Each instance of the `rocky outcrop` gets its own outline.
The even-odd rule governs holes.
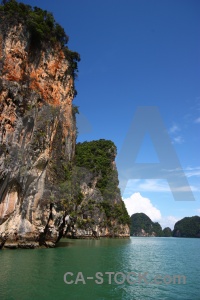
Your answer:
[[[172,237],[172,232],[171,228],[167,227],[163,229],[163,236],[166,237]]]
[[[129,220],[129,216],[121,197],[120,191],[118,187],[118,175],[115,163],[116,147],[112,141],[100,139],[102,140],[87,142],[77,144],[75,156],[75,165],[71,173],[70,180],[66,180],[65,185],[65,199],[69,199],[69,191],[72,198],[72,204],[70,209],[69,201],[66,202],[69,211],[71,211],[74,218],[72,229],[71,231],[66,231],[66,236],[79,238],[94,237],[130,237]],[[73,191],[66,189],[67,186],[77,187]]]
[[[147,232],[143,229],[141,229],[141,230],[134,233],[133,234],[132,236],[139,237],[156,237],[156,233],[154,232],[149,233]]]
[[[62,236],[75,237],[93,237],[106,236],[129,237],[129,228],[126,216],[127,212],[120,196],[117,174],[111,148],[106,154],[109,158],[108,164],[114,172],[115,182],[111,189],[103,190],[101,181],[105,179],[105,175],[95,166],[93,171],[76,160],[75,156],[76,140],[76,131],[75,112],[72,103],[75,93],[74,82],[76,66],[78,59],[77,53],[70,51],[65,45],[67,38],[63,33],[63,29],[52,19],[52,15],[37,8],[33,11],[30,7],[12,0],[7,2],[4,7],[0,5],[0,112],[0,248],[33,248],[41,246],[54,247]],[[51,39],[50,43],[47,38],[38,40],[37,34],[45,36],[45,30],[48,30],[48,35]],[[51,30],[55,34],[51,36]]]
[[[59,227],[62,222],[63,210],[57,203],[51,204],[51,193],[55,188],[58,178],[62,178],[63,163],[72,160],[75,150],[76,128],[75,120],[72,110],[72,102],[74,95],[74,82],[73,77],[68,71],[70,65],[59,43],[55,43],[54,47],[50,45],[42,48],[32,47],[30,39],[30,33],[23,24],[19,23],[7,28],[1,24],[0,31],[0,137],[0,226],[1,246],[8,247],[34,247],[38,245],[54,245],[58,237]]]
[[[157,222],[153,222],[146,214],[142,213],[136,213],[132,215],[130,219],[131,223],[131,235],[134,236],[148,237],[163,236],[163,232],[161,227],[159,223]]]
[[[194,216],[192,217],[186,217],[182,219],[175,223],[173,232],[173,236],[176,237],[183,237],[200,238],[200,217],[198,216]]]

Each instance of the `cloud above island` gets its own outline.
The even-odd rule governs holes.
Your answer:
[[[160,210],[155,207],[151,202],[150,199],[144,197],[138,192],[133,194],[128,198],[123,199],[126,206],[128,212],[130,216],[135,213],[139,213],[143,212],[144,213],[149,217],[150,217],[152,221],[157,221],[161,219],[161,214]]]
[[[129,197],[127,198],[123,198],[127,211],[130,216],[135,213],[143,213],[147,215],[153,222],[159,222],[162,228],[169,227],[172,229],[174,228],[174,225],[179,219],[174,216],[162,216],[161,212],[158,208],[154,206],[149,198],[144,197],[138,192],[136,192]]]
[[[125,189],[123,193],[123,198],[128,198],[131,194],[139,192],[157,192],[155,193],[164,192],[170,192],[171,194],[171,190],[167,181],[168,180],[162,179],[129,179],[127,183]],[[190,168],[182,169],[182,170],[187,178],[195,177],[199,177],[200,175],[200,171],[199,167],[195,168]],[[197,184],[195,185],[191,185],[191,184],[187,186],[182,186],[172,189],[177,192],[187,191],[191,189],[194,192],[199,192],[200,190],[199,186]],[[180,169],[167,170],[163,170],[173,174],[174,177],[176,175],[177,178],[181,177],[183,173],[180,172]]]

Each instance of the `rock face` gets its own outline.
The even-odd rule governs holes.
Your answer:
[[[134,232],[132,236],[139,237],[156,237],[156,233],[154,232],[149,233],[147,232],[143,229],[141,229],[141,230],[135,233]]]
[[[63,235],[81,237],[114,236],[129,237],[129,228],[127,222],[120,220],[121,214],[126,213],[119,191],[112,197],[112,201],[105,200],[98,186],[98,179],[102,175],[88,171],[82,173],[84,166],[74,165],[75,158],[76,136],[75,110],[72,105],[72,101],[76,92],[74,86],[73,57],[74,51],[68,58],[62,44],[58,41],[53,43],[44,43],[38,47],[33,43],[29,29],[23,21],[17,21],[8,23],[0,22],[0,248],[33,248],[41,246],[53,247]],[[30,7],[19,4],[14,0],[7,4],[21,9],[21,15],[26,17],[25,8],[30,12]],[[114,165],[114,157],[110,157],[109,165]],[[109,216],[109,209],[113,213]],[[37,10],[40,15],[42,10]],[[52,19],[50,15],[50,23]]]
[[[73,208],[71,208],[72,213],[75,217],[76,221],[74,226],[74,234],[76,238],[89,237],[130,237],[129,222],[129,216],[121,197],[120,191],[118,187],[118,175],[115,163],[116,147],[112,141],[102,139],[95,141],[78,143],[76,147],[75,162],[75,168],[72,173],[73,187],[76,187],[72,202]],[[67,232],[67,236],[70,236],[73,232]],[[67,186],[67,182],[66,180],[65,186]]]
[[[75,120],[72,110],[72,102],[74,95],[74,81],[68,70],[70,66],[58,42],[54,47],[49,46],[44,50],[30,47],[30,35],[26,27],[19,23],[8,28],[0,27],[0,146],[0,233],[2,246],[6,247],[18,245],[24,247],[54,243],[58,236],[59,227],[62,222],[63,212],[55,206],[51,205],[50,197],[58,176],[57,171],[64,161],[69,161],[73,158],[75,149],[76,129]],[[58,175],[62,178],[62,172]]]

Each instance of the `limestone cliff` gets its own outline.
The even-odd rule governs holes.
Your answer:
[[[11,246],[32,247],[57,241],[60,222],[62,223],[63,211],[55,205],[51,205],[50,197],[58,176],[57,172],[58,168],[62,179],[62,163],[73,159],[75,149],[76,129],[75,120],[72,109],[72,102],[74,95],[74,80],[70,63],[59,40],[53,44],[44,43],[39,46],[33,45],[31,34],[24,22],[9,22],[5,15],[1,13],[0,40],[0,159],[0,233],[2,246],[7,247]]]
[[[76,134],[75,110],[72,105],[72,101],[76,93],[74,86],[75,73],[79,57],[77,53],[69,50],[66,45],[67,37],[60,26],[56,23],[51,14],[38,8],[32,8],[13,0],[0,7],[0,134],[0,248],[34,248],[40,246],[53,247],[63,235],[81,237],[90,236],[129,236],[129,228],[123,216],[127,214],[115,181],[114,188],[117,192],[112,195],[104,195],[98,185],[103,178],[101,170],[94,172],[75,158]],[[109,165],[114,166],[114,155],[109,160]],[[88,155],[88,160],[92,159]]]
[[[101,139],[100,140],[82,143],[78,143],[76,146],[74,165],[65,183],[64,184],[67,201],[63,201],[68,210],[74,218],[74,224],[72,232],[65,231],[67,236],[75,236],[76,238],[89,237],[129,237],[129,216],[121,197],[120,191],[118,187],[118,175],[115,163],[116,147],[112,141]],[[69,202],[69,190],[72,201],[72,203]],[[67,187],[71,186],[76,189],[67,189]]]

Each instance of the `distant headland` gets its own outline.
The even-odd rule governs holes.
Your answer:
[[[131,227],[130,228],[130,234],[131,236],[156,237],[181,237],[196,238],[200,238],[200,218],[199,216],[187,217],[184,218],[175,223],[174,228],[172,231],[169,227],[167,227],[162,230],[162,229],[161,225],[157,222],[153,222],[146,214],[142,213],[134,213],[130,218]]]

